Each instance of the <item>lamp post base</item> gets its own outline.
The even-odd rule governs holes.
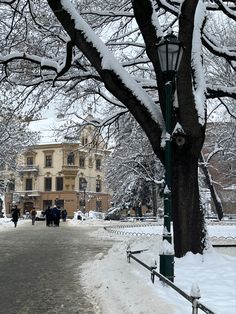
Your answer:
[[[174,255],[168,255],[160,254],[160,274],[161,274],[171,281],[174,282]]]

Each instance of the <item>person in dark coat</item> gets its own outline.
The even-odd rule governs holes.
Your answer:
[[[61,215],[61,211],[59,206],[54,205],[54,207],[52,209],[53,219],[54,225],[55,227],[59,227],[60,219]]]
[[[44,214],[46,217],[46,226],[50,227],[51,226],[53,225],[52,209],[50,206],[48,206],[44,213]]]
[[[66,209],[62,209],[61,212],[61,217],[64,222],[66,221],[67,215],[67,210]]]
[[[138,217],[142,217],[142,204],[143,203],[139,202],[137,207],[137,211]]]
[[[15,226],[15,228],[16,228],[18,220],[20,216],[20,211],[17,207],[16,204],[14,207],[13,205],[11,212],[12,216],[12,220]]]
[[[32,223],[32,225],[35,225],[35,222],[37,213],[35,209],[35,207],[33,207],[33,208],[30,212]]]

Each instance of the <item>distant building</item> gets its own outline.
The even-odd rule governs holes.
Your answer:
[[[74,211],[79,209],[87,212],[91,210],[104,211],[109,208],[111,199],[111,194],[104,184],[104,177],[103,168],[105,159],[110,153],[105,144],[101,136],[94,137],[93,131],[92,127],[88,126],[80,133],[79,141],[75,142],[70,142],[50,144],[43,144],[30,147],[19,157],[17,171],[11,174],[11,185],[5,195],[6,211],[8,214],[13,203],[16,203],[21,210],[22,214],[34,207],[38,210],[44,210],[49,206],[56,204],[68,211],[68,216],[73,216]]]

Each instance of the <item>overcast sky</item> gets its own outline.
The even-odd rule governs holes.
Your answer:
[[[54,135],[54,126],[56,122],[56,115],[53,109],[48,109],[43,112],[42,113],[42,119],[37,121],[34,121],[30,123],[30,129],[33,131],[40,132],[41,138],[40,143],[49,143],[56,142],[56,138]]]

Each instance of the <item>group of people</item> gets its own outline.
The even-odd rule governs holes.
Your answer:
[[[60,222],[60,218],[62,218],[63,221],[66,221],[67,216],[67,212],[66,209],[62,209],[62,211],[59,206],[54,205],[53,207],[48,206],[48,207],[44,212],[44,214],[46,218],[46,226],[51,227],[51,226],[58,227],[59,227]]]
[[[62,209],[62,211],[59,206],[54,205],[53,207],[48,206],[48,207],[43,213],[43,214],[46,218],[46,226],[50,227],[52,226],[59,227],[61,217],[63,221],[66,221],[67,216],[67,212],[66,209]],[[12,220],[14,224],[15,228],[17,225],[17,223],[20,216],[20,211],[17,207],[17,205],[14,205],[11,210]],[[30,218],[31,216],[32,225],[36,224],[35,223],[37,212],[35,208],[33,207],[31,211],[29,212]]]

